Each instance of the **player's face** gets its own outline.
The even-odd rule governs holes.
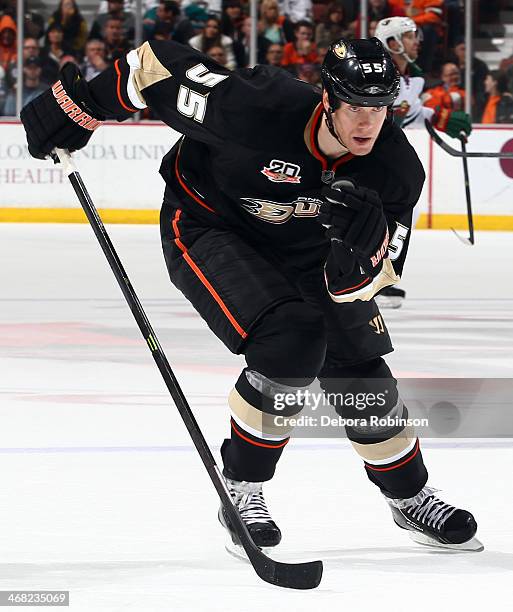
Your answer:
[[[334,126],[337,134],[350,153],[360,156],[370,153],[379,134],[386,116],[386,107],[364,107],[352,106],[346,103],[342,102],[340,106],[332,115]]]
[[[406,55],[412,60],[416,60],[418,56],[420,43],[418,33],[410,31],[412,32],[406,32],[402,37],[402,41]]]

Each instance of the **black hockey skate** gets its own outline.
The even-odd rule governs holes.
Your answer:
[[[401,307],[404,300],[406,296],[406,292],[404,290],[394,286],[389,286],[381,290],[375,297],[376,302],[380,309],[396,309]]]
[[[477,529],[477,524],[472,514],[465,510],[459,509],[442,501],[435,495],[436,489],[426,486],[415,497],[404,499],[396,499],[386,498],[392,512],[395,523],[400,527],[409,531],[410,537],[418,543],[429,546],[466,551],[481,551],[484,547],[474,536]]]
[[[269,514],[263,494],[261,482],[255,482],[237,481],[226,478],[227,485],[235,505],[238,509],[242,519],[246,525],[255,544],[265,552],[266,548],[277,546],[281,540],[281,532]],[[219,521],[227,530],[230,535],[232,544],[227,550],[234,555],[245,557],[244,551],[236,534],[232,529],[227,515],[222,505],[218,514]]]

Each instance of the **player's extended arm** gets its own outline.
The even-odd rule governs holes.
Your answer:
[[[89,82],[85,81],[75,65],[65,65],[60,74],[60,79],[53,88],[45,92],[24,108],[21,117],[26,130],[31,154],[42,159],[55,147],[72,151],[85,146],[95,128],[104,119],[126,120],[139,110],[150,107],[160,119],[171,127],[189,137],[213,145],[223,145],[228,141],[275,151],[277,147],[284,146],[275,126],[290,119],[291,113],[302,112],[303,106],[299,101],[310,93],[310,88],[279,71],[274,72],[258,68],[232,72],[190,47],[170,41],[150,41],[118,60],[113,65]]]
[[[338,302],[350,302],[358,299],[365,301],[371,300],[382,288],[397,283],[399,279],[389,258],[389,231],[381,200],[375,191],[361,187],[357,187],[346,179],[341,179],[323,191],[324,202],[321,206],[319,220],[327,228],[327,236],[331,241],[332,248],[326,264],[325,273],[327,288],[331,298]]]
[[[60,72],[58,81],[48,90],[23,108],[21,118],[26,130],[30,154],[42,159],[57,147],[73,151],[84,147],[94,131],[104,119],[124,120],[150,105],[170,125],[183,133],[205,141],[217,138],[213,126],[220,124],[213,115],[210,119],[210,127],[205,125],[207,100],[214,87],[230,77],[230,72],[191,48],[174,43],[157,43],[153,41],[131,51],[90,82],[86,82],[75,64],[66,64]]]

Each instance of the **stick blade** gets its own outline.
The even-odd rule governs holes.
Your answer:
[[[475,243],[473,236],[468,238],[463,237],[460,235],[458,233],[454,228],[451,228],[451,229],[457,238],[464,244],[468,246],[473,246]]]
[[[273,585],[293,589],[306,590],[316,588],[320,583],[323,571],[323,565],[321,561],[313,561],[295,564],[279,562],[268,557],[259,551],[259,555],[251,555],[250,560],[256,572],[261,579]]]

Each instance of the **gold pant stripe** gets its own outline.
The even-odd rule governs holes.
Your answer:
[[[230,393],[228,403],[234,419],[239,426],[244,428],[253,435],[264,438],[278,440],[282,440],[288,437],[293,428],[284,426],[279,426],[274,423],[275,415],[267,414],[256,408],[249,403],[240,395],[238,391],[234,388]]]
[[[416,439],[413,427],[407,427],[397,435],[385,441],[373,444],[363,444],[352,442],[353,447],[362,458],[369,463],[378,465],[395,461],[411,450],[415,443]]]

